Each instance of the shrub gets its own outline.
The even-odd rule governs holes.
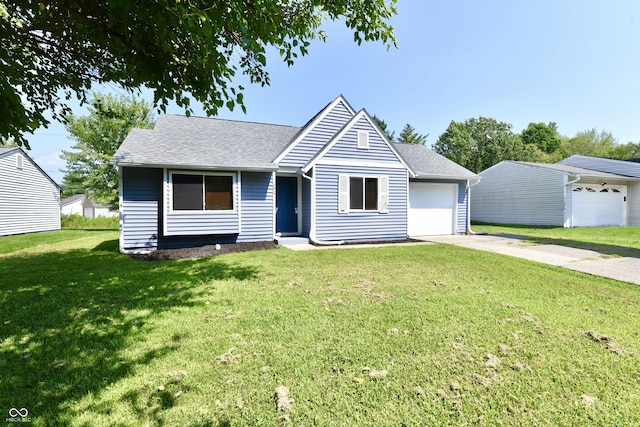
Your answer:
[[[61,229],[81,229],[104,230],[119,230],[119,217],[107,217],[85,218],[77,214],[71,215],[61,215]]]

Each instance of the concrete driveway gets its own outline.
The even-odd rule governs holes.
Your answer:
[[[569,269],[636,284],[640,284],[640,257],[634,256],[616,256],[608,255],[592,250],[580,249],[554,244],[538,244],[524,239],[520,236],[502,235],[451,235],[447,236],[429,236],[418,239],[429,242],[450,244],[480,250],[498,253],[562,267]]]

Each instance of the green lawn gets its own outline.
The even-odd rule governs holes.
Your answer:
[[[573,228],[551,227],[537,227],[512,225],[473,224],[472,228],[476,232],[487,232],[491,234],[507,234],[520,235],[538,243],[551,243],[595,250],[604,254],[628,256],[640,256],[640,227],[579,227]]]
[[[638,286],[595,277],[529,261],[446,245],[337,249],[297,252],[284,249],[227,255],[196,260],[151,262],[135,261],[117,252],[117,231],[64,231],[48,236],[44,245],[29,236],[0,237],[0,322],[0,408],[28,408],[32,425],[124,426],[145,425],[227,426],[232,425],[488,425],[640,425],[640,290]],[[278,413],[275,392],[280,385],[288,388],[288,397],[281,396],[281,404],[291,410]]]

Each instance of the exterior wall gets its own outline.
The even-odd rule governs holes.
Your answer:
[[[478,184],[471,188],[471,217],[473,221],[509,224],[565,226],[565,210],[566,178],[564,174],[549,169],[506,161],[498,164],[480,173],[482,178]]]
[[[467,193],[466,189],[467,183],[466,181],[458,182],[457,214],[456,223],[456,233],[460,234],[464,234],[468,231],[467,226],[468,220],[467,222],[468,211],[467,207],[468,201]]]
[[[310,160],[349,120],[353,115],[344,103],[340,101],[325,115],[323,119],[310,130],[304,137],[278,164],[282,167],[301,167],[307,164]]]
[[[21,150],[11,151],[0,157],[0,236],[36,232],[56,230],[60,230],[60,190],[27,155],[22,154]],[[18,155],[23,156],[22,168],[18,168],[16,161]]]
[[[185,236],[204,235],[227,234],[238,234],[240,231],[240,214],[241,206],[238,202],[240,197],[240,191],[241,185],[239,182],[237,173],[232,173],[236,179],[233,204],[234,208],[232,211],[209,211],[187,212],[172,212],[171,207],[172,187],[169,176],[168,170],[164,175],[164,189],[163,193],[164,235],[169,236]],[[172,172],[183,172],[179,170],[172,170]],[[200,173],[208,173],[204,171]]]
[[[268,172],[241,172],[241,183],[242,187],[241,196],[241,229],[237,240],[246,242],[255,241],[270,241],[274,240],[275,220],[273,213],[275,178],[275,174]]]
[[[627,211],[628,225],[636,226],[640,226],[640,182],[630,182],[627,188]]]
[[[311,226],[311,185],[311,181],[303,177],[302,182],[302,236],[309,237],[310,230]],[[312,176],[312,170],[307,175]]]
[[[158,245],[158,236],[162,233],[159,229],[161,214],[162,183],[163,173],[162,169],[153,168],[139,168],[123,167],[121,171],[120,184],[120,248],[124,251],[145,250],[156,249]]]
[[[64,215],[78,215],[82,216],[83,212],[82,199],[78,199],[78,200],[61,207],[61,214]]]
[[[315,211],[315,217],[316,237],[321,240],[342,240],[348,242],[403,239],[407,238],[407,225],[408,173],[406,169],[394,168],[379,168],[347,166],[317,165],[314,169],[316,202]],[[338,178],[340,174],[375,176],[389,176],[389,213],[369,212],[362,212],[338,213]]]

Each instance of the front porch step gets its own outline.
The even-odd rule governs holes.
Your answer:
[[[278,244],[283,246],[296,245],[305,245],[310,243],[308,238],[304,237],[300,237],[296,236],[297,237],[276,237],[276,240]]]

